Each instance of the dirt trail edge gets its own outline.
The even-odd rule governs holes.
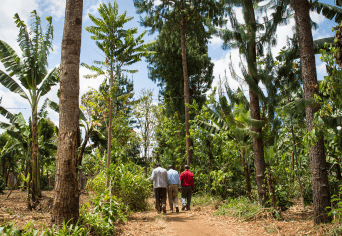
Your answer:
[[[183,236],[229,235],[227,236],[244,235],[252,236],[261,235],[319,235],[310,233],[313,226],[312,220],[308,219],[295,219],[291,217],[286,220],[279,221],[272,219],[262,219],[254,221],[245,222],[233,217],[223,216],[218,216],[214,215],[214,210],[211,206],[204,207],[194,206],[191,211],[181,211],[178,213],[171,213],[167,207],[167,214],[159,214],[152,209],[145,212],[138,212],[133,214],[129,217],[129,221],[116,226],[117,235],[132,235],[136,236],[145,235],[154,236],[152,235]]]

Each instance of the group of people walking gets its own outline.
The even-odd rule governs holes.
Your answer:
[[[173,207],[175,207],[176,212],[179,213],[178,200],[178,192],[181,187],[182,210],[190,210],[191,198],[192,193],[195,189],[194,184],[193,173],[188,169],[190,169],[188,165],[185,165],[185,171],[179,176],[178,172],[174,169],[172,165],[169,166],[167,171],[158,163],[152,173],[151,178],[153,182],[153,186],[155,198],[155,207],[158,213],[162,212],[166,214],[166,200],[168,194],[169,201],[169,205],[171,213],[173,213]]]

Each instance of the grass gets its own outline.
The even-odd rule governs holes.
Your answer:
[[[247,198],[240,197],[240,198],[231,199],[227,199],[226,203],[225,203],[220,207],[216,213],[218,215],[227,215],[240,218],[247,221],[255,219],[259,213],[263,212],[263,208],[259,206],[259,204],[252,202]]]
[[[214,205],[219,201],[220,201],[220,198],[215,196],[212,196],[208,194],[199,193],[197,194],[193,194],[191,199],[191,203],[197,206],[201,206]]]

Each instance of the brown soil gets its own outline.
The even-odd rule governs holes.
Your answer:
[[[9,195],[10,190],[5,190],[4,194],[0,194],[0,225],[6,222],[15,221],[15,226],[21,229],[29,222],[33,220],[35,228],[43,229],[44,225],[49,226],[51,225],[51,217],[50,210],[52,206],[53,202],[53,191],[42,191],[42,197],[38,206],[36,206],[35,210],[31,211],[27,209],[27,192],[19,190],[13,190],[11,194]],[[84,193],[81,193],[80,198],[80,205],[89,200],[88,199],[88,195]],[[8,195],[10,196],[7,198]]]
[[[129,218],[128,222],[122,223],[116,226],[116,231],[119,236],[135,235],[154,236],[152,235],[183,236],[196,236],[219,235],[240,236],[244,235],[248,236],[271,235],[291,235],[295,236],[302,235],[321,235],[327,230],[327,226],[314,227],[312,216],[312,211],[310,208],[303,212],[299,206],[294,206],[285,212],[281,213],[283,219],[277,220],[267,214],[261,215],[257,220],[246,222],[237,218],[226,216],[217,216],[214,214],[216,210],[214,206],[208,206],[202,207],[198,206],[194,206],[191,211],[180,211],[180,213],[172,213],[168,210],[166,214],[159,214],[153,209],[153,205],[151,202],[149,211],[133,213]],[[329,229],[334,225],[328,225]]]
[[[143,212],[137,212],[130,215],[128,222],[122,222],[114,225],[117,235],[122,236],[134,235],[139,236],[143,235],[148,236],[156,235],[179,236],[187,235],[188,236],[225,235],[247,235],[249,236],[262,235],[322,235],[326,228],[331,228],[333,225],[314,227],[312,217],[312,212],[309,208],[304,212],[297,206],[292,207],[288,211],[281,213],[283,220],[276,220],[266,214],[253,221],[245,222],[237,218],[225,216],[215,216],[215,206],[207,206],[203,207],[197,206],[193,206],[191,211],[176,213],[172,213],[168,210],[166,214],[158,214],[153,208],[153,199],[150,199],[149,211]],[[5,222],[14,221],[17,227],[22,228],[29,222],[33,220],[35,227],[42,229],[44,224],[49,227],[51,218],[50,209],[52,205],[52,199],[54,192],[50,191],[44,191],[42,200],[36,211],[27,211],[26,192],[16,190],[12,192],[8,199],[6,198],[10,191],[6,190],[4,195],[0,195],[0,225]],[[80,198],[80,205],[88,201],[88,196],[84,191]]]

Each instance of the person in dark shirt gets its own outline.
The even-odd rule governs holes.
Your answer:
[[[189,171],[190,167],[187,165],[185,165],[185,171],[181,173],[180,177],[182,189],[181,193],[182,201],[182,210],[190,210],[191,199],[192,191],[196,190],[195,189],[194,184],[193,173]]]

